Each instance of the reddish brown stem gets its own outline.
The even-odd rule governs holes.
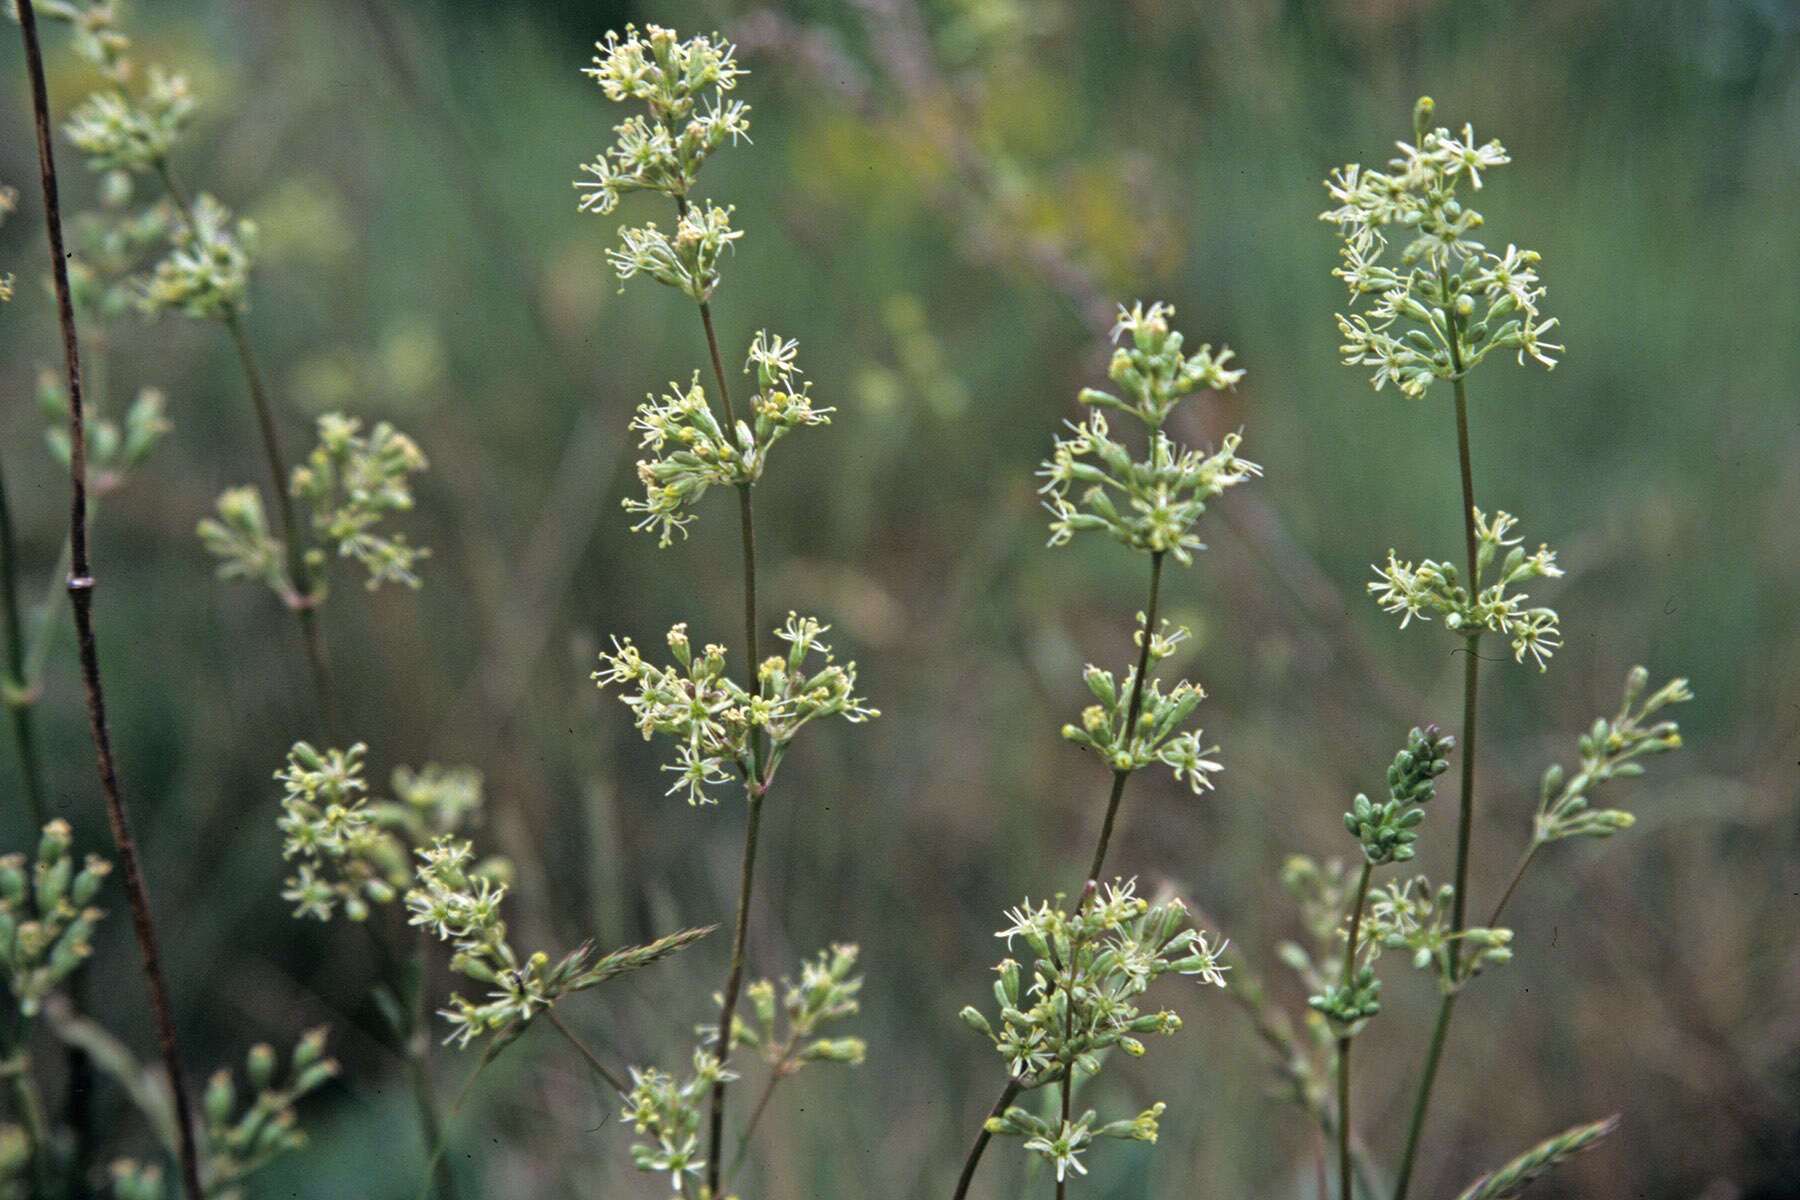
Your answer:
[[[130,906],[171,1093],[180,1173],[187,1200],[203,1200],[195,1142],[172,1010],[163,975],[147,890],[121,792],[108,727],[92,617],[95,582],[87,546],[86,444],[78,340],[68,276],[48,112],[47,90],[33,0],[21,0],[17,5],[30,83],[54,287],[63,341],[69,398],[71,499],[70,518],[71,570],[67,585],[73,614],[90,725],[103,797]]]

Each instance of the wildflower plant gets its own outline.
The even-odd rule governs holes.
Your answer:
[[[676,1193],[717,1197],[724,1185],[725,1098],[745,981],[746,942],[763,805],[777,768],[801,727],[824,715],[859,722],[879,714],[855,693],[855,663],[838,664],[822,640],[826,624],[792,612],[775,636],[788,644],[786,654],[762,655],[752,494],[775,444],[796,428],[827,424],[832,408],[816,404],[798,366],[796,342],[764,330],[751,338],[745,369],[752,385],[743,411],[734,404],[711,310],[726,253],[743,233],[732,225],[733,210],[697,193],[699,171],[715,152],[748,138],[748,105],[728,96],[744,73],[730,43],[715,35],[684,38],[653,24],[608,33],[586,73],[612,101],[634,107],[614,128],[612,144],[580,168],[578,208],[608,215],[632,192],[656,193],[673,203],[673,223],[624,226],[607,258],[622,284],[641,274],[680,292],[698,307],[716,394],[710,394],[699,372],[640,406],[631,425],[648,455],[637,464],[644,497],[623,500],[639,531],[655,529],[664,548],[694,519],[694,508],[710,489],[729,487],[736,492],[743,556],[743,664],[736,679],[727,674],[725,647],[709,641],[696,650],[683,621],[667,635],[674,666],[648,663],[629,639],[615,639],[594,678],[601,687],[617,687],[647,739],[661,734],[674,741],[673,787],[692,804],[711,802],[721,787],[742,786],[748,809],[732,952],[718,1013],[686,1083],[653,1068],[635,1071],[625,1116],[650,1138],[633,1152],[641,1168],[669,1172]],[[852,951],[834,952],[832,962],[853,963]],[[709,1108],[703,1123],[697,1110],[703,1095]],[[845,1042],[839,1060],[854,1061]],[[776,1068],[770,1084],[790,1072]]]
[[[1440,1000],[1414,1099],[1393,1193],[1394,1200],[1406,1198],[1455,1001],[1482,967],[1510,960],[1512,937],[1499,920],[1523,873],[1542,846],[1568,836],[1606,836],[1632,824],[1628,812],[1590,807],[1589,796],[1602,782],[1641,770],[1636,757],[1680,745],[1674,722],[1652,720],[1666,705],[1690,697],[1680,679],[1644,698],[1648,674],[1634,668],[1618,715],[1601,719],[1581,741],[1581,769],[1566,782],[1560,766],[1546,772],[1530,837],[1509,882],[1484,925],[1472,922],[1468,902],[1482,640],[1487,634],[1507,639],[1517,663],[1529,656],[1541,672],[1563,638],[1555,610],[1528,605],[1524,585],[1562,574],[1549,548],[1527,552],[1512,533],[1517,520],[1505,511],[1486,515],[1476,504],[1466,379],[1497,348],[1551,368],[1561,347],[1546,340],[1556,320],[1542,316],[1537,254],[1512,246],[1496,255],[1472,237],[1484,220],[1456,191],[1483,187],[1483,173],[1511,162],[1503,145],[1429,126],[1434,106],[1426,97],[1414,107],[1415,138],[1380,172],[1351,164],[1335,171],[1325,185],[1336,206],[1322,216],[1339,229],[1342,265],[1334,272],[1348,284],[1352,307],[1372,300],[1367,310],[1338,316],[1345,364],[1375,367],[1374,390],[1392,381],[1409,401],[1419,401],[1439,381],[1451,383],[1462,491],[1465,563],[1402,559],[1392,550],[1368,590],[1403,625],[1436,617],[1463,641],[1464,689],[1454,881],[1436,884],[1421,874],[1370,887],[1373,868],[1412,859],[1425,810],[1453,742],[1434,728],[1415,730],[1389,772],[1389,799],[1379,803],[1359,794],[1344,821],[1362,853],[1354,885],[1342,865],[1296,859],[1284,875],[1299,896],[1318,951],[1287,947],[1283,955],[1312,988],[1313,1043],[1328,1053],[1337,1084],[1335,1112],[1321,1103],[1317,1060],[1297,1045],[1283,1052],[1284,1070],[1299,1080],[1293,1092],[1337,1141],[1338,1195],[1350,1200],[1359,1182],[1367,1193],[1371,1172],[1353,1150],[1351,1047],[1354,1035],[1381,1010],[1375,963],[1384,950],[1397,950],[1435,977]],[[1595,1142],[1613,1126],[1604,1120],[1552,1138],[1470,1189],[1467,1196],[1511,1194],[1514,1185]],[[1406,239],[1396,262],[1387,255],[1395,230]],[[1259,1022],[1278,1042],[1289,1036],[1274,1022]]]

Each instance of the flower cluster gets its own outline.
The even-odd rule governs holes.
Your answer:
[[[1432,727],[1411,730],[1407,746],[1398,752],[1388,771],[1389,798],[1379,803],[1370,801],[1366,795],[1358,794],[1344,819],[1349,832],[1360,841],[1366,862],[1375,865],[1404,861],[1415,855],[1416,826],[1423,820],[1424,810],[1418,807],[1435,796],[1435,779],[1448,768],[1447,754],[1454,748],[1454,739]]]
[[[672,30],[651,24],[641,33],[628,24],[623,38],[610,31],[591,67],[584,70],[614,102],[643,101],[649,114],[632,116],[614,128],[615,144],[581,169],[593,178],[575,184],[584,192],[579,204],[583,211],[611,212],[623,192],[650,189],[679,199],[687,194],[702,163],[727,140],[746,135],[748,106],[738,101],[725,102],[721,94],[734,88],[744,71],[734,63],[735,47],[714,35],[680,41]]]
[[[587,71],[613,102],[641,101],[649,111],[631,116],[614,128],[614,144],[580,169],[591,178],[576,180],[582,211],[610,213],[624,192],[650,190],[675,199],[678,218],[673,238],[656,224],[620,229],[621,247],[608,255],[621,281],[643,272],[705,304],[718,282],[718,260],[739,233],[730,228],[730,210],[705,201],[690,205],[688,198],[703,162],[727,141],[746,136],[748,106],[722,98],[743,72],[733,62],[734,47],[715,36],[679,41],[673,31],[651,24],[642,34],[629,25],[623,38],[611,32]]]
[[[247,1057],[246,1077],[255,1093],[240,1113],[238,1091],[229,1070],[221,1069],[212,1076],[202,1098],[202,1109],[206,1120],[210,1194],[221,1198],[241,1195],[232,1185],[279,1154],[305,1146],[305,1134],[297,1127],[295,1105],[301,1098],[338,1076],[339,1063],[324,1056],[326,1031],[320,1027],[303,1034],[291,1057],[285,1084],[276,1084],[277,1055],[267,1043],[253,1046]]]
[[[817,1037],[820,1026],[857,1014],[862,978],[852,975],[859,948],[840,943],[802,963],[799,981],[757,979],[743,987],[750,1014],[733,1017],[731,1047],[748,1046],[760,1054],[770,1070],[768,1090],[810,1062],[861,1063],[866,1045],[859,1037]],[[715,1081],[739,1078],[724,1065],[715,1025],[701,1026],[702,1044],[693,1051],[694,1073],[683,1081],[657,1068],[633,1068],[623,1115],[646,1138],[633,1146],[633,1160],[641,1170],[670,1173],[672,1191],[684,1195],[683,1177],[698,1176],[707,1164],[698,1140],[709,1094]]]
[[[726,674],[724,647],[709,643],[695,653],[684,623],[672,627],[667,640],[678,666],[665,668],[646,662],[630,639],[614,639],[614,652],[600,656],[604,667],[592,675],[599,686],[635,685],[638,690],[622,695],[646,740],[659,733],[677,736],[677,761],[664,767],[680,776],[668,793],[686,789],[689,804],[712,803],[707,789],[740,777],[766,789],[787,747],[802,726],[819,717],[840,715],[855,723],[880,714],[855,695],[855,663],[834,664],[830,648],[819,639],[830,627],[790,613],[786,624],[774,633],[789,646],[787,655],[767,657],[758,667],[758,693],[753,695]],[[767,758],[758,759],[757,738],[765,734],[770,743]],[[807,660],[816,654],[821,661],[810,665]]]
[[[293,470],[290,491],[312,509],[312,525],[324,544],[335,547],[340,557],[354,558],[368,570],[370,591],[384,582],[397,582],[416,589],[420,584],[413,567],[430,551],[409,546],[403,536],[383,537],[370,532],[387,514],[411,510],[413,498],[407,476],[427,469],[426,459],[412,440],[383,421],[363,436],[359,420],[330,412],[318,419],[319,442],[305,464]],[[315,548],[307,563],[317,574],[308,584],[314,596],[323,592],[324,565],[316,560],[323,553]]]
[[[630,227],[620,229],[621,247],[606,254],[621,283],[640,273],[682,292],[698,303],[707,303],[720,280],[719,263],[724,252],[743,232],[730,227],[732,209],[704,201],[696,206],[683,203],[672,239],[656,226]]]
[[[1381,982],[1371,965],[1364,965],[1347,980],[1327,985],[1307,999],[1308,1006],[1325,1017],[1338,1036],[1347,1036],[1359,1031],[1362,1025],[1379,1013]]]
[[[425,458],[411,439],[383,421],[364,436],[360,422],[336,412],[318,418],[320,440],[304,464],[292,472],[289,492],[311,508],[311,526],[323,544],[310,547],[300,558],[307,577],[298,583],[291,578],[285,548],[270,528],[260,494],[252,487],[230,488],[219,497],[217,518],[202,519],[197,530],[207,549],[220,559],[219,576],[261,579],[290,605],[317,604],[326,594],[331,549],[340,557],[354,558],[366,568],[371,591],[385,581],[419,587],[415,566],[430,551],[409,545],[403,535],[383,536],[373,530],[390,513],[409,510],[414,505],[408,475],[426,468]]]
[[[1178,780],[1185,780],[1196,794],[1211,786],[1210,775],[1223,767],[1211,757],[1218,747],[1204,747],[1200,730],[1175,731],[1205,696],[1203,688],[1184,680],[1176,683],[1166,695],[1154,679],[1141,692],[1135,724],[1128,707],[1136,684],[1136,668],[1130,668],[1121,682],[1112,673],[1089,664],[1084,670],[1084,680],[1099,703],[1083,709],[1080,725],[1065,725],[1062,736],[1094,752],[1115,772],[1131,772],[1159,761],[1171,769]],[[1161,630],[1150,636],[1146,674],[1170,655],[1188,637],[1187,629],[1163,624]],[[1144,614],[1140,613],[1137,639],[1142,646]]]
[[[89,166],[96,171],[112,170],[149,171],[160,169],[190,127],[196,106],[185,76],[151,65],[142,96],[131,96],[122,86],[90,95],[74,111],[62,129],[72,144],[89,157]]]
[[[287,763],[274,777],[285,786],[278,826],[284,835],[284,858],[300,860],[282,895],[298,906],[294,915],[329,920],[340,904],[350,920],[366,920],[372,904],[391,903],[413,882],[408,846],[462,830],[478,822],[483,804],[481,773],[466,767],[395,768],[392,781],[395,800],[368,800],[362,760],[367,747],[360,743],[345,751],[320,751],[301,741],[291,749]],[[484,875],[498,873],[498,863],[482,867]]]
[[[484,864],[472,867],[473,849],[469,842],[443,835],[417,851],[415,882],[405,895],[410,924],[425,927],[454,948],[450,969],[489,986],[485,1001],[478,1003],[452,993],[449,1008],[440,1012],[454,1028],[446,1040],[465,1045],[480,1035],[495,1033],[495,1049],[518,1037],[532,1018],[565,995],[590,988],[613,977],[639,969],[688,946],[711,931],[712,926],[685,930],[653,942],[597,956],[589,943],[554,961],[542,950],[522,959],[509,944],[499,910],[508,885]]]
[[[1514,350],[1522,364],[1527,354],[1549,368],[1561,347],[1544,340],[1557,321],[1541,318],[1537,306],[1544,293],[1536,273],[1537,253],[1508,245],[1504,254],[1494,254],[1469,235],[1482,224],[1482,215],[1456,198],[1457,183],[1466,177],[1472,191],[1482,186],[1481,172],[1511,161],[1497,140],[1478,145],[1469,125],[1458,136],[1445,128],[1429,129],[1433,101],[1422,97],[1415,109],[1415,144],[1397,143],[1402,154],[1389,162],[1389,171],[1366,170],[1354,163],[1335,170],[1325,186],[1338,207],[1321,215],[1340,229],[1343,265],[1334,272],[1347,283],[1352,303],[1371,295],[1376,300],[1366,314],[1338,315],[1345,363],[1377,367],[1372,382],[1378,391],[1390,380],[1409,397],[1422,396],[1434,380],[1459,378],[1496,348]],[[1408,231],[1398,266],[1384,264],[1389,226]]]
[[[43,827],[34,864],[28,865],[22,853],[0,856],[0,967],[22,1015],[29,1018],[38,1014],[45,998],[90,955],[92,934],[103,913],[90,905],[111,869],[109,863],[90,853],[79,865],[71,854],[72,832],[67,822],[56,818]]]
[[[1640,665],[1628,674],[1623,701],[1617,715],[1597,719],[1591,729],[1579,738],[1580,767],[1567,779],[1561,765],[1552,765],[1543,776],[1539,806],[1534,821],[1533,846],[1575,836],[1604,837],[1634,824],[1633,814],[1619,810],[1589,808],[1590,793],[1613,778],[1639,776],[1644,768],[1636,757],[1677,749],[1682,744],[1677,724],[1672,721],[1645,722],[1669,704],[1693,699],[1686,679],[1674,679],[1644,700],[1649,673]]]
[[[1415,616],[1425,620],[1427,610],[1443,614],[1447,628],[1460,633],[1486,629],[1509,638],[1518,662],[1529,652],[1541,671],[1562,640],[1556,612],[1550,608],[1525,606],[1526,594],[1508,589],[1530,579],[1562,576],[1553,552],[1544,546],[1528,555],[1519,544],[1520,538],[1507,539],[1517,519],[1504,512],[1497,512],[1491,521],[1478,509],[1473,511],[1477,550],[1476,593],[1472,599],[1453,564],[1427,559],[1416,563],[1399,561],[1391,549],[1387,565],[1374,567],[1378,577],[1367,586],[1385,611],[1402,615],[1402,628]],[[1502,547],[1509,550],[1493,583],[1484,585],[1482,580]]]
[[[633,1124],[637,1133],[652,1140],[635,1143],[632,1149],[633,1161],[641,1170],[670,1173],[672,1192],[684,1196],[683,1179],[687,1176],[698,1177],[707,1162],[700,1149],[699,1133],[704,1117],[707,1097],[716,1083],[738,1077],[722,1065],[717,1055],[703,1047],[694,1050],[694,1073],[682,1081],[656,1068],[631,1069],[632,1088],[625,1101],[622,1117]]]
[[[406,849],[365,800],[367,787],[361,770],[366,746],[359,743],[346,750],[319,751],[304,741],[292,747],[286,764],[274,777],[283,784],[282,812],[276,823],[283,835],[283,858],[300,860],[280,895],[297,905],[294,915],[329,920],[340,905],[352,921],[366,920],[372,904],[390,903],[412,881]]]
[[[795,361],[796,343],[759,330],[750,347],[745,373],[756,381],[756,390],[750,398],[751,421],[740,420],[729,430],[715,416],[696,373],[685,391],[672,383],[671,391],[640,406],[631,426],[641,434],[640,447],[653,451],[657,457],[639,462],[638,472],[647,492],[642,500],[625,498],[625,508],[644,517],[635,527],[637,531],[660,525],[662,546],[668,546],[675,531],[683,531],[693,515],[685,510],[700,499],[710,486],[747,485],[762,477],[770,447],[793,428],[828,423],[832,407],[815,408]]]
[[[1422,875],[1398,882],[1391,882],[1371,893],[1366,919],[1369,930],[1368,946],[1372,952],[1376,946],[1409,952],[1415,969],[1435,968],[1441,988],[1452,990],[1481,970],[1485,964],[1510,961],[1512,931],[1506,928],[1470,926],[1453,933],[1450,920],[1455,888],[1448,883],[1435,887]]]
[[[1065,544],[1078,531],[1103,530],[1130,547],[1157,553],[1171,552],[1183,563],[1191,562],[1191,552],[1205,546],[1191,531],[1209,501],[1229,487],[1261,473],[1260,467],[1236,455],[1242,438],[1232,433],[1210,455],[1179,447],[1161,428],[1178,400],[1201,388],[1222,389],[1234,385],[1244,372],[1224,368],[1232,352],[1204,346],[1192,356],[1183,356],[1182,335],[1168,327],[1172,309],[1159,303],[1122,310],[1113,338],[1130,333],[1131,341],[1115,350],[1108,372],[1129,399],[1095,389],[1084,389],[1078,398],[1086,405],[1123,411],[1137,418],[1151,431],[1147,456],[1139,461],[1114,437],[1102,412],[1092,412],[1080,423],[1069,422],[1070,435],[1056,440],[1052,456],[1037,473],[1046,480],[1040,489],[1053,516],[1051,545]],[[1086,485],[1077,497],[1071,494],[1076,485]]]
[[[120,487],[129,471],[141,463],[172,426],[166,417],[166,396],[158,388],[142,388],[126,412],[123,423],[98,413],[90,400],[85,407],[86,457],[89,489],[101,496]],[[44,369],[38,378],[37,399],[46,423],[45,440],[55,461],[66,471],[70,465],[70,452],[67,385],[58,374]]]
[[[1014,1080],[1026,1089],[1099,1071],[1102,1053],[1115,1046],[1136,1058],[1146,1053],[1138,1034],[1176,1032],[1181,1020],[1173,1011],[1140,1012],[1136,1002],[1156,978],[1173,970],[1223,987],[1222,947],[1211,947],[1199,931],[1185,925],[1186,911],[1177,900],[1153,905],[1136,894],[1135,881],[1116,881],[1103,887],[1091,886],[1085,902],[1069,913],[1045,901],[1033,907],[1029,900],[1006,914],[1010,924],[996,934],[1011,946],[1014,938],[1023,938],[1036,958],[1027,984],[1020,964],[1009,958],[1000,963],[994,993],[1000,1011],[998,1028],[973,1005],[962,1010],[961,1019],[995,1044]],[[1078,1157],[1095,1136],[1155,1140],[1160,1104],[1134,1118],[1097,1126],[1092,1112],[1075,1121],[1049,1122],[1016,1106],[987,1121],[988,1132],[1025,1138],[1025,1148],[1052,1161],[1060,1179],[1067,1168],[1084,1171]]]
[[[747,1045],[759,1050],[777,1076],[791,1075],[807,1062],[819,1061],[861,1063],[866,1045],[860,1037],[830,1038],[814,1036],[821,1025],[855,1015],[859,1010],[857,995],[862,985],[861,976],[852,976],[859,948],[852,944],[839,944],[802,963],[799,981],[782,978],[779,988],[769,980],[757,980],[745,986],[745,996],[756,1024],[740,1021],[733,1028],[733,1043]]]
[[[77,297],[84,306],[110,312],[132,303],[147,316],[174,309],[195,318],[228,320],[246,307],[255,227],[249,220],[234,220],[224,204],[203,193],[190,203],[175,185],[169,160],[192,124],[197,105],[185,76],[151,64],[141,89],[134,85],[135,67],[126,55],[131,43],[117,26],[114,4],[67,2],[45,6],[45,14],[67,21],[75,31],[74,48],[79,55],[99,67],[109,86],[88,96],[74,111],[62,129],[73,145],[87,156],[90,168],[103,176],[102,196],[108,210],[103,219],[90,214],[82,222],[76,243],[109,274],[129,274],[154,247],[166,244],[167,252],[148,274],[117,286],[102,285],[85,262],[74,270]],[[132,213],[128,209],[136,172],[159,176],[169,196]]]
[[[180,221],[169,227],[170,251],[141,285],[139,305],[148,316],[170,308],[197,319],[224,319],[246,308],[251,259],[250,252],[256,237],[255,223],[245,219],[234,220],[223,204],[203,192]]]

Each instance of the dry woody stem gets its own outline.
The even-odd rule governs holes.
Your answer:
[[[70,520],[71,570],[67,586],[73,614],[90,725],[100,781],[121,872],[126,887],[172,1097],[180,1175],[187,1200],[203,1200],[196,1145],[170,1001],[163,975],[149,899],[118,778],[108,727],[92,616],[95,582],[87,547],[86,441],[78,341],[69,283],[48,112],[47,90],[33,0],[19,0],[18,11],[30,83],[54,287],[63,342],[69,396],[71,497]]]

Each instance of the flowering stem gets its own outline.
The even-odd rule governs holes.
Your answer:
[[[1124,737],[1127,747],[1135,735],[1148,673],[1150,643],[1154,633],[1162,563],[1165,551],[1152,551],[1149,595],[1141,638],[1139,658],[1128,703],[1127,719],[1124,729]],[[1097,884],[1109,845],[1125,784],[1131,770],[1115,770],[1107,808],[1093,859],[1085,880],[1090,889]]]
[[[341,746],[346,743],[338,711],[334,681],[316,612],[321,597],[304,583],[307,576],[298,527],[288,489],[288,474],[276,429],[273,402],[235,306],[227,305],[220,320],[231,338],[245,376],[259,430],[265,462],[271,477],[273,498],[285,552],[287,571],[292,589],[284,602],[297,613],[321,711],[332,745]],[[189,231],[198,234],[192,203],[164,158],[154,163],[159,176]]]
[[[1337,1133],[1340,1200],[1353,1200],[1353,1180],[1351,1145],[1350,1087],[1350,1060],[1352,1037],[1346,1032],[1337,1039],[1338,1061],[1338,1112]],[[1355,961],[1360,932],[1360,926],[1374,865],[1364,858],[1356,895],[1352,909],[1339,986],[1351,987],[1355,974]]]
[[[1154,633],[1164,551],[1152,551],[1150,579],[1138,660],[1128,704],[1125,737],[1128,745],[1140,717],[1149,664],[1150,639]],[[1099,875],[1104,865],[1126,781],[1133,772],[1129,769],[1114,770],[1107,807],[1093,859],[1084,880],[1079,905],[1083,909],[1097,892]],[[967,1157],[952,1200],[963,1200],[981,1157],[991,1137],[984,1125]],[[1065,1069],[1061,1082],[1062,1119],[1066,1128],[1071,1105],[1072,1065]],[[1011,1079],[991,1115],[1000,1116],[1022,1088],[1017,1077]],[[1064,1195],[1064,1180],[1057,1180],[1057,1196]]]
[[[22,0],[17,6],[30,84],[54,287],[63,342],[69,395],[71,504],[70,509],[71,567],[67,587],[74,620],[92,738],[101,787],[130,906],[171,1093],[180,1175],[187,1200],[203,1200],[194,1135],[171,1006],[163,976],[149,898],[121,793],[107,724],[92,613],[95,584],[87,546],[86,438],[78,340],[68,274],[49,121],[45,76],[33,0]]]
[[[751,764],[745,784],[749,802],[733,948],[718,1024],[718,1059],[722,1065],[731,1055],[731,1028],[741,987],[745,963],[745,946],[762,804],[769,783],[764,777],[767,752],[762,736],[753,732],[750,740]],[[752,695],[759,692],[758,670],[760,661],[757,615],[757,587],[754,521],[750,481],[737,484],[743,563],[743,596],[747,689]],[[712,1086],[706,1178],[709,1194],[719,1194],[726,1080],[722,1077]],[[726,429],[735,431],[737,422],[709,303],[703,299],[698,306],[724,414]],[[677,216],[684,219],[689,208],[685,196],[676,196]]]
[[[255,409],[265,457],[271,477],[288,560],[288,569],[294,588],[286,603],[297,614],[320,705],[333,745],[345,745],[332,672],[317,617],[320,595],[304,585],[305,569],[298,528],[287,489],[287,472],[278,442],[269,393],[237,312],[229,311],[223,320],[234,344],[247,381]]]
[[[1474,795],[1478,701],[1480,630],[1476,629],[1465,635],[1463,724],[1458,835],[1450,941],[1447,949],[1449,978],[1445,985],[1416,1096],[1394,1191],[1394,1200],[1405,1200],[1432,1089],[1445,1044],[1448,1026],[1459,985],[1462,933],[1464,929]],[[1460,350],[1460,322],[1452,317],[1448,339],[1454,372],[1453,381],[1468,576],[1464,584],[1471,599],[1480,592],[1474,518],[1475,506],[1463,365]]]

